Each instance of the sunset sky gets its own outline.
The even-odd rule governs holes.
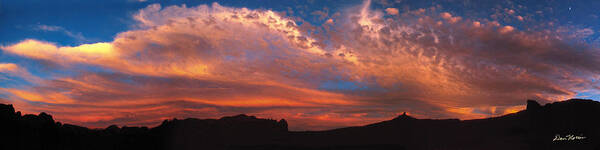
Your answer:
[[[216,118],[244,113],[262,118],[287,119],[291,130],[320,130],[367,124],[391,119],[404,112],[419,118],[448,118],[471,119],[492,117],[524,110],[526,99],[535,99],[542,103],[575,98],[600,99],[600,8],[600,1],[551,0],[543,2],[530,0],[499,1],[443,0],[439,1],[405,0],[282,1],[250,0],[200,1],[184,0],[143,0],[75,1],[15,0],[0,2],[0,103],[12,104],[21,112],[35,114],[45,112],[52,114],[57,121],[94,128],[104,128],[112,124],[134,126],[156,126],[165,119],[180,118]]]

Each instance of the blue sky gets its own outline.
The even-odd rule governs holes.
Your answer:
[[[92,1],[63,0],[57,1],[25,0],[23,1],[3,1],[0,7],[0,14],[3,20],[0,24],[2,34],[0,40],[4,45],[15,43],[28,38],[51,41],[63,45],[74,45],[112,40],[117,33],[128,30],[137,23],[130,17],[139,10],[151,4],[161,4],[162,6],[179,5],[194,6],[216,2],[224,6],[237,7],[244,7],[254,9],[265,9],[283,12],[290,10],[296,12],[295,16],[315,24],[321,23],[317,16],[309,13],[326,8],[333,13],[363,2],[359,0],[343,1],[285,1],[251,0],[216,1],[202,0],[197,1],[177,0],[156,1],[150,0],[146,1],[124,0]],[[600,2],[592,1],[575,1],[571,0],[559,1],[547,1],[542,3],[534,1],[491,1],[482,3],[445,1],[434,2],[426,1],[402,1],[398,3],[390,1],[376,1],[372,8],[384,9],[388,7],[400,8],[400,11],[419,8],[425,8],[440,5],[443,10],[467,17],[487,18],[494,12],[490,10],[508,6],[515,8],[522,7],[527,7],[526,13],[534,14],[543,10],[543,15],[537,16],[527,23],[521,23],[505,20],[499,20],[500,22],[510,24],[516,27],[526,28],[535,26],[540,22],[553,21],[556,25],[565,26],[572,26],[578,28],[589,28],[595,31],[599,29],[597,23],[600,11],[594,7]],[[45,31],[38,28],[42,25],[61,28],[54,31]],[[589,43],[598,38],[598,35],[592,35],[586,39]]]

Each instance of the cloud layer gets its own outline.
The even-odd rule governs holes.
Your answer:
[[[294,130],[321,129],[364,124],[389,119],[404,111],[421,118],[453,118],[470,119],[506,114],[522,109],[525,99],[532,98],[547,101],[561,100],[575,96],[577,92],[595,87],[600,69],[599,51],[594,47],[566,39],[558,32],[535,30],[522,30],[493,21],[466,18],[439,11],[434,7],[401,12],[397,9],[372,10],[369,0],[362,5],[348,10],[325,24],[315,27],[325,32],[313,32],[304,25],[298,25],[298,20],[274,11],[224,7],[216,3],[194,7],[174,6],[163,8],[157,4],[150,5],[133,16],[139,22],[134,29],[118,34],[113,41],[75,46],[61,46],[48,42],[31,39],[1,47],[4,52],[21,57],[54,63],[65,69],[77,70],[78,74],[41,79],[14,64],[0,64],[0,73],[19,74],[35,85],[19,88],[1,88],[0,92],[11,102],[27,112],[49,112],[61,121],[103,128],[111,124],[130,125],[154,125],[164,119],[190,117],[211,118],[242,113],[278,119],[286,118]],[[103,68],[109,71],[79,70],[78,65]]]

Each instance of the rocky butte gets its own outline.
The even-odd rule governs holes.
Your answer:
[[[526,109],[512,114],[492,118],[469,120],[447,119],[419,119],[403,114],[393,119],[363,126],[349,127],[323,131],[308,131],[300,132],[288,131],[285,119],[279,121],[244,115],[231,116],[218,119],[179,119],[166,120],[158,126],[150,128],[146,127],[126,127],[110,126],[104,129],[90,129],[83,127],[55,122],[50,114],[42,113],[35,115],[23,115],[10,105],[0,104],[0,130],[3,141],[0,145],[0,149],[21,149],[72,150],[87,149],[91,150],[124,149],[166,150],[207,149],[213,150],[248,149],[264,150],[273,149],[352,149],[391,149],[426,150],[430,149],[471,150],[503,150],[507,149],[516,150],[600,149],[600,102],[582,99],[572,99],[541,105],[533,100],[528,100]],[[557,135],[566,140],[555,140]]]

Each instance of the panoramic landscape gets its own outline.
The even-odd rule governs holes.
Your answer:
[[[112,149],[208,149],[225,150],[316,149],[320,150],[357,149],[431,150],[436,149],[467,150],[496,149],[538,150],[563,149],[600,150],[600,33],[600,1],[550,0],[545,1],[501,0],[438,0],[430,1],[408,0],[128,0],[88,1],[61,0],[57,1],[23,0],[19,1],[0,1],[0,133],[0,149],[45,149],[49,150]]]

